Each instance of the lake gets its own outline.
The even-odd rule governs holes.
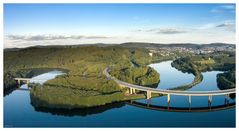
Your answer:
[[[29,91],[25,90],[16,90],[4,97],[4,127],[235,127],[235,107],[231,106],[236,101],[233,99],[229,99],[229,104],[225,104],[225,96],[214,96],[211,108],[208,107],[208,97],[192,97],[192,102],[190,106],[187,97],[181,96],[171,96],[171,102],[168,110],[168,104],[165,96],[156,98],[150,100],[143,99],[131,102],[121,102],[93,108],[69,110],[38,108],[34,108],[31,104]],[[159,72],[161,80],[157,88],[167,89],[184,84],[190,83],[194,77],[192,74],[183,73],[170,66],[172,61],[168,61],[164,62],[149,65]],[[204,81],[188,90],[219,90],[216,81],[216,75],[221,72],[217,71],[212,71],[203,73]],[[37,78],[52,79],[58,75],[62,75],[64,73],[57,71],[53,71],[34,77]],[[21,88],[27,88],[27,85],[22,85]]]

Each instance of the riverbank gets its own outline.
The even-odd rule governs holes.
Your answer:
[[[187,89],[201,82],[203,78],[202,74],[201,73],[203,72],[215,70],[213,71],[224,71],[224,73],[220,74],[217,75],[217,82],[221,90],[222,89],[230,89],[235,88],[235,55],[230,55],[226,53],[220,53],[222,54],[212,55],[214,54],[204,55],[199,55],[191,57],[186,57],[178,59],[174,61],[173,60],[172,66],[183,72],[193,73],[195,75],[195,79],[194,80],[191,84],[183,86],[174,89]]]

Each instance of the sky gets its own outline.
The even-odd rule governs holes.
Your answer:
[[[144,42],[161,43],[165,44],[170,43],[194,43],[203,44],[219,42],[230,43],[235,43],[235,4],[161,4],[150,4],[144,3],[146,4],[4,4],[4,48],[12,48],[16,47],[20,48],[39,45],[62,45],[85,44],[103,43],[110,44],[118,44],[126,42]]]

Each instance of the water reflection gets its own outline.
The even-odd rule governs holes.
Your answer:
[[[220,90],[220,89],[217,85],[217,74],[222,73],[221,71],[209,71],[207,72],[203,72],[202,74],[203,76],[203,80],[198,84],[187,90],[190,91],[207,91]]]
[[[188,84],[192,82],[194,78],[194,75],[192,74],[184,73],[180,71],[179,71],[171,66],[172,61],[165,61],[163,62],[151,64],[149,66],[155,69],[160,75],[160,83],[159,83],[157,88],[164,89],[169,89],[183,85]]]
[[[126,104],[132,106],[149,110],[163,111],[170,112],[207,112],[224,110],[228,109],[235,108],[235,102],[231,103],[225,103],[224,105],[220,105],[204,107],[170,107],[170,105],[166,106],[160,105],[154,105],[150,103],[145,103],[134,101],[128,101],[124,102],[120,102],[108,104],[100,106],[87,108],[71,109],[58,109],[54,108],[38,107],[33,106],[35,111],[38,112],[50,113],[50,114],[58,116],[67,116],[65,117],[80,116],[85,117],[90,115],[99,114],[104,112],[108,110],[111,110],[115,108],[121,108],[125,106]]]
[[[18,88],[21,86],[17,86],[15,87],[13,89],[13,87],[9,89],[4,89],[4,94],[3,92],[4,96],[4,97],[9,95]]]
[[[152,98],[149,103],[144,99],[131,102],[124,102],[109,104],[102,106],[91,108],[68,110],[70,109],[54,109],[35,106],[31,104],[32,100],[31,100],[27,85],[23,85],[18,90],[13,91],[11,95],[4,97],[4,127],[9,127],[9,125],[15,127],[235,127],[235,100],[230,98],[229,101],[225,101],[225,96],[217,96],[213,97],[213,101],[209,108],[208,101],[208,97],[193,97],[189,108],[188,97],[176,96],[172,96],[171,99],[170,105],[168,105],[166,96],[156,98]],[[167,73],[165,69],[165,78],[162,73],[161,76],[162,80],[161,87],[159,83],[159,88],[168,87],[168,86],[173,87],[180,85],[189,83],[193,80],[194,76],[190,76],[191,74],[182,75],[182,72],[174,74]],[[211,87],[217,87],[216,82],[216,78],[212,76],[217,74],[215,73],[205,78],[207,79],[203,85],[199,85],[198,88],[202,89],[204,86],[212,89]],[[167,64],[160,66],[162,71],[164,67],[172,68],[169,61],[165,63],[157,63],[160,64]],[[197,113],[197,111],[204,111],[204,113]],[[213,85],[209,85],[212,81]]]
[[[46,73],[40,74],[42,75],[38,75],[34,77],[33,76],[30,80],[30,83],[35,83],[44,84],[46,81],[56,78],[57,76],[67,74],[62,71],[54,70]],[[23,89],[29,90],[29,88],[28,83],[27,85],[25,81],[20,81],[20,85],[18,84],[17,83],[15,87],[11,87],[10,89],[4,89],[4,97],[8,95],[9,95],[16,90]]]
[[[89,115],[98,114],[102,113],[108,110],[110,110],[116,108],[120,108],[126,105],[126,103],[124,102],[116,102],[118,103],[113,103],[100,106],[94,107],[85,108],[73,109],[62,109],[52,108],[40,107],[36,107],[32,105],[33,106],[35,111],[40,112],[49,113],[53,115],[58,115],[70,117],[75,116],[82,116],[84,117]]]
[[[215,111],[224,110],[232,108],[235,108],[235,104],[234,102],[232,103],[227,103],[223,105],[212,106],[204,107],[189,107],[191,106],[187,107],[170,107],[170,104],[167,105],[169,106],[153,105],[149,103],[151,102],[147,103],[144,103],[135,101],[131,101],[126,103],[129,105],[130,105],[141,108],[147,109],[160,111],[175,112],[206,112]]]

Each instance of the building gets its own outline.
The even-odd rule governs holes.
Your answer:
[[[151,51],[149,54],[152,58],[153,54]]]

